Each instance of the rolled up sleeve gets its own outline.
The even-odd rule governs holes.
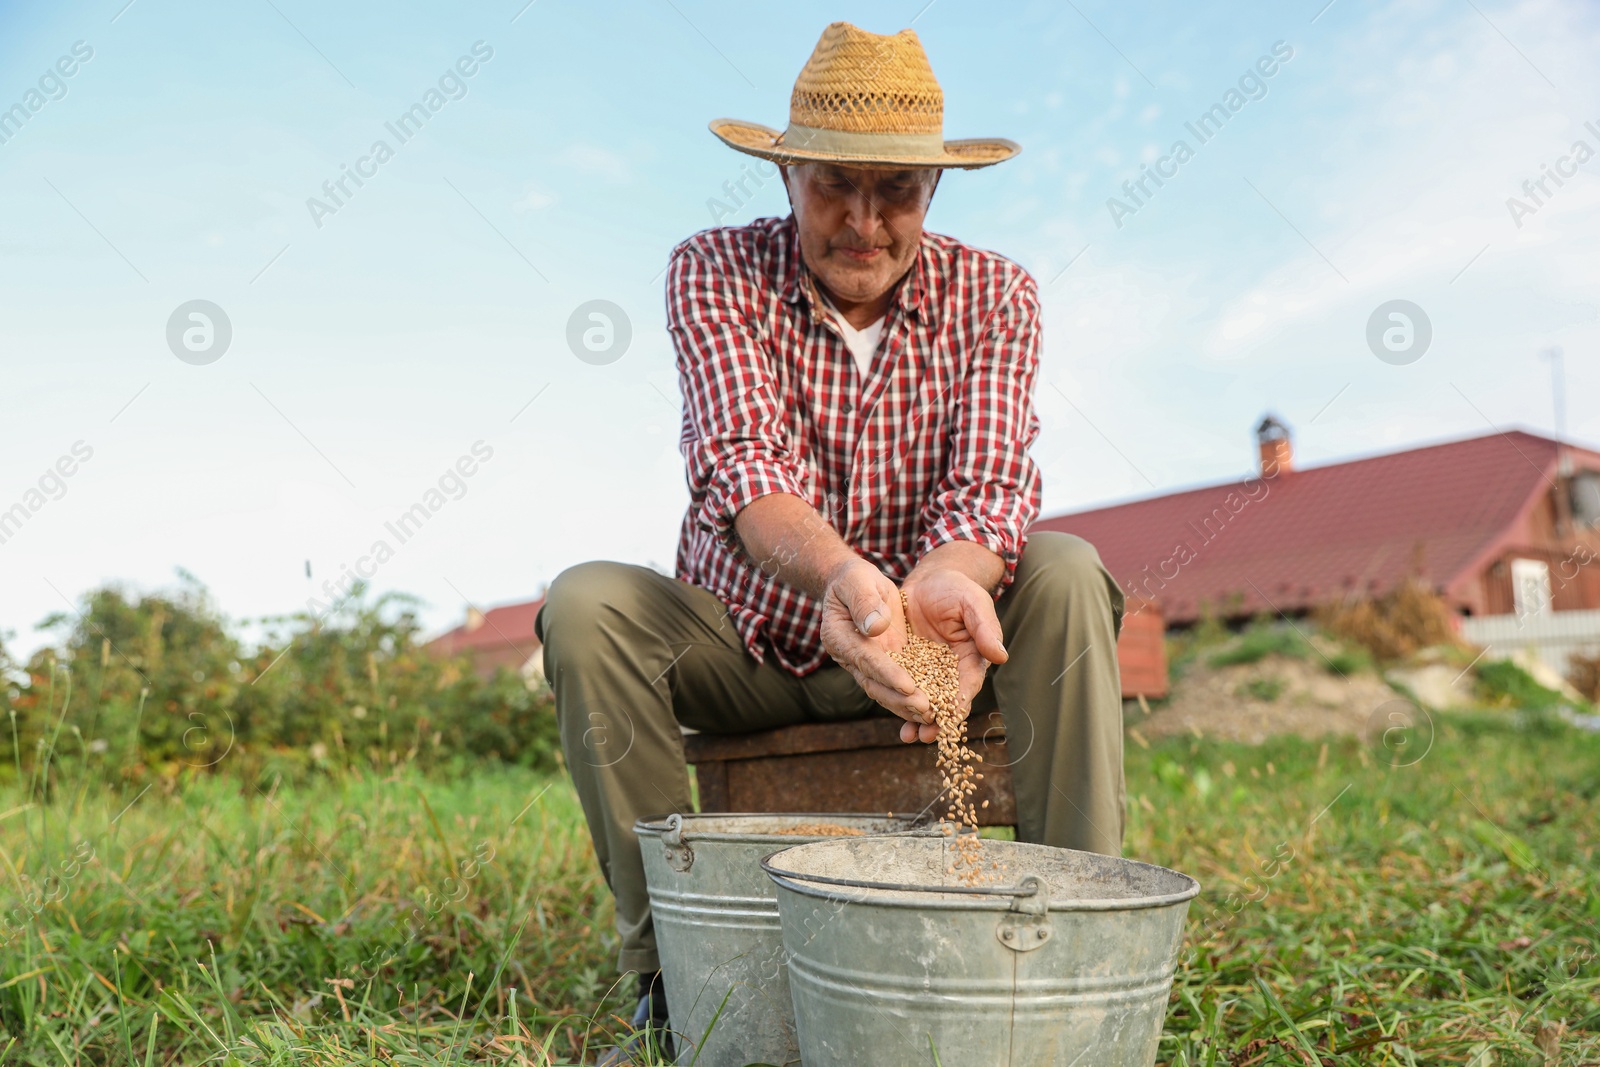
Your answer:
[[[673,341],[684,409],[680,448],[685,458],[693,522],[712,532],[735,552],[741,550],[733,524],[738,513],[755,499],[774,493],[788,493],[808,500],[803,470],[790,444],[775,382],[769,341],[752,325],[748,311],[758,297],[754,284],[690,245],[681,249],[670,264],[666,288],[668,330]]]
[[[942,544],[957,540],[977,543],[1001,557],[1006,569],[995,596],[1012,584],[1029,527],[1039,514],[1041,481],[1039,471],[1028,452],[1041,426],[1031,399],[1038,369],[1040,340],[1038,296],[1034,280],[1020,269],[988,318],[967,373],[955,398],[948,436],[949,465],[921,516],[918,558]]]

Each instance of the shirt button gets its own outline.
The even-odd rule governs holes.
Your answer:
[[[853,405],[847,401],[842,404],[842,410],[845,414],[849,414],[853,412]]]

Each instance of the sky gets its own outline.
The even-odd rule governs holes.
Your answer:
[[[1550,434],[1557,424],[1548,348],[1563,350],[1568,437],[1600,443],[1600,118],[1600,6],[1575,0],[1116,4],[959,2],[750,5],[676,0],[317,4],[299,0],[0,3],[0,224],[0,507],[28,512],[0,544],[0,633],[15,654],[49,639],[35,625],[108,581],[152,591],[191,571],[235,620],[294,612],[384,540],[393,553],[368,564],[374,589],[418,594],[428,627],[443,630],[476,605],[529,599],[566,566],[598,557],[671,567],[687,493],[677,442],[681,412],[661,287],[670,249],[697,230],[788,213],[784,190],[706,130],[721,115],[783,127],[791,84],[827,23],[843,18],[873,32],[917,31],[945,94],[946,137],[1007,136],[1024,149],[1006,164],[943,177],[926,227],[1009,256],[1037,278],[1045,315],[1036,445],[1046,515],[1244,475],[1254,459],[1253,425],[1270,410],[1292,427],[1297,463],[1311,464],[1516,426]],[[610,307],[599,356],[568,338]],[[1190,126],[1217,103],[1227,120],[1195,134]],[[432,514],[424,524],[391,529],[418,502]],[[1409,301],[1419,314],[1387,320],[1390,301]],[[426,123],[389,129],[420,102]]]

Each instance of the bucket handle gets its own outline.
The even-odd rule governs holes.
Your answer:
[[[695,855],[691,846],[683,840],[682,833],[683,820],[680,813],[671,813],[666,820],[667,827],[661,837],[665,850],[665,857],[670,867],[678,873],[686,873],[692,866]]]
[[[998,920],[995,930],[996,937],[1004,947],[1019,953],[1031,951],[1046,945],[1053,938],[1053,927],[1049,915],[1050,898],[1047,884],[1037,874],[1024,875],[1016,886],[990,887],[956,886],[918,886],[841,878],[789,871],[776,867],[770,861],[782,852],[761,858],[760,866],[777,882],[810,882],[845,888],[874,889],[918,893],[944,893],[979,896],[1011,896],[1012,900],[1009,910]]]
[[[1016,886],[915,885],[900,883],[890,883],[842,878],[784,870],[769,862],[783,852],[780,851],[760,859],[760,866],[772,878],[846,888],[885,890],[912,893],[935,893],[980,896],[1013,896],[1012,911],[1019,911],[1024,903],[1031,913],[1044,914],[1048,912],[1049,896],[1043,881],[1036,875],[1024,876]]]

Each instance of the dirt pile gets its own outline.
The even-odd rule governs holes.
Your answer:
[[[1215,667],[1199,662],[1190,665],[1174,683],[1171,698],[1135,727],[1148,738],[1194,733],[1225,740],[1260,743],[1272,735],[1290,733],[1309,738],[1335,734],[1369,736],[1377,724],[1388,722],[1382,708],[1401,697],[1377,676],[1369,672],[1338,674],[1320,660],[1269,654],[1256,662]]]

